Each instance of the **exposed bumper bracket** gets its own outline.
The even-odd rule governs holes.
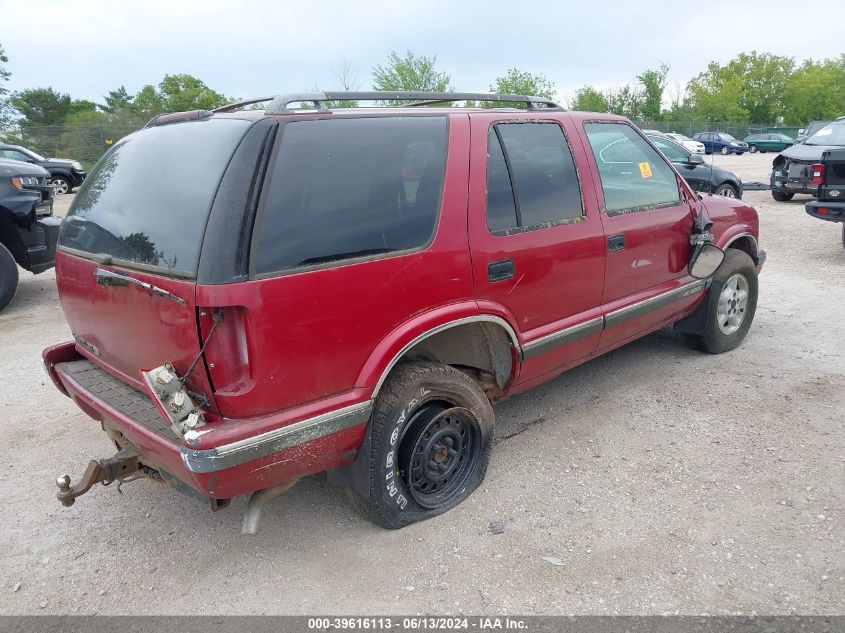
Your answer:
[[[56,482],[59,489],[57,496],[58,500],[66,507],[72,506],[76,498],[88,492],[94,484],[99,483],[107,485],[116,480],[123,481],[137,473],[141,467],[138,461],[141,452],[135,447],[126,447],[111,458],[99,460],[91,460],[85,472],[79,482],[72,486],[70,477],[66,475],[60,476]]]

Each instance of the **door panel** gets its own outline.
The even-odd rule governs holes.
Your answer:
[[[691,281],[686,271],[690,250],[689,238],[692,225],[692,211],[687,201],[688,193],[664,157],[656,151],[630,126],[618,122],[606,123],[586,123],[582,130],[590,159],[600,177],[595,184],[604,211],[601,218],[608,243],[605,280],[602,298],[607,323],[599,344],[600,349],[615,345],[666,320],[677,308],[676,302],[664,300],[671,297],[683,303],[682,291],[672,294],[679,286]],[[630,196],[631,208],[626,208],[625,196]],[[667,298],[656,300],[663,293],[669,293]]]
[[[547,120],[556,122],[566,133],[582,185],[583,216],[578,221],[505,232],[505,215],[497,206],[500,198],[506,202],[510,193],[501,191],[492,184],[488,193],[488,152],[494,170],[495,152],[487,147],[492,123],[524,117],[503,113],[474,115],[470,126],[473,139],[470,179],[469,231],[476,299],[484,305],[494,304],[503,308],[511,317],[524,344],[525,358],[519,378],[520,383],[590,354],[598,343],[601,326],[600,310],[605,260],[605,242],[589,171],[585,162],[580,140],[565,116],[551,115]],[[487,210],[488,195],[491,206],[490,224],[499,234],[494,235],[488,227]],[[566,185],[576,186],[577,178]]]

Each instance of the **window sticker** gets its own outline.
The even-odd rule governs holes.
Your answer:
[[[640,162],[639,167],[641,178],[646,179],[652,177],[652,173],[651,168],[649,162]]]

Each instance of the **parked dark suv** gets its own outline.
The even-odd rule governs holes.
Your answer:
[[[22,161],[38,165],[50,171],[52,183],[57,194],[70,193],[76,187],[80,186],[85,179],[86,173],[79,161],[57,158],[46,158],[22,146],[0,144],[0,158]]]
[[[61,220],[52,216],[53,192],[48,173],[44,168],[16,161],[0,159],[0,311],[12,300],[18,285],[18,266],[36,274],[53,267],[55,251]]]
[[[45,350],[43,358],[56,387],[100,423],[119,453],[91,464],[79,484],[61,476],[58,497],[67,506],[94,484],[144,475],[192,492],[219,509],[235,496],[251,494],[243,529],[253,531],[262,503],[305,475],[322,471],[349,488],[356,506],[375,523],[392,529],[445,511],[465,499],[483,480],[492,447],[494,416],[491,404],[657,329],[673,324],[698,349],[717,354],[738,347],[751,326],[757,299],[757,275],[765,256],[757,247],[758,219],[754,209],[736,198],[696,195],[666,158],[625,117],[565,111],[549,100],[534,97],[451,93],[323,93],[273,98],[264,111],[238,109],[262,100],[242,102],[217,110],[162,115],[116,144],[97,164],[74,200],[61,234],[57,264],[58,289],[74,340]],[[330,109],[339,100],[409,101],[408,107]],[[523,109],[427,107],[457,101],[522,103]]]

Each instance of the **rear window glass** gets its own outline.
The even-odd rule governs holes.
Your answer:
[[[188,276],[195,275],[207,217],[221,177],[238,143],[250,124],[249,120],[215,119],[148,128],[126,137],[116,144],[96,165],[79,191],[66,217],[59,242],[61,246],[97,255],[106,255],[130,264],[141,264]]]
[[[253,264],[255,273],[263,274],[421,247],[432,237],[439,208],[444,176],[447,132],[446,116],[430,117],[382,117],[351,119],[324,119],[291,122],[285,126],[280,148],[269,184],[269,189],[253,239]]]

